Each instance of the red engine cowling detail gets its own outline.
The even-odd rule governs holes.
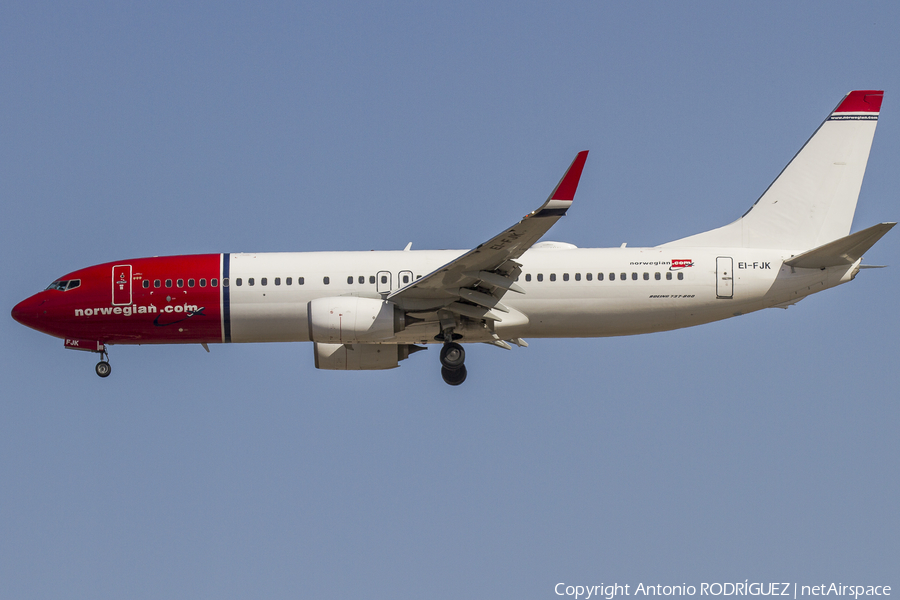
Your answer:
[[[381,342],[393,339],[396,333],[405,328],[405,314],[394,303],[378,299],[354,297],[331,297],[311,300],[308,305],[308,316],[310,339],[315,342],[335,344],[351,344],[359,342]]]

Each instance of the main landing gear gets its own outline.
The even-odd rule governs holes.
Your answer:
[[[468,375],[464,364],[465,358],[465,351],[461,345],[453,341],[449,341],[444,343],[440,353],[440,359],[442,366],[441,373],[443,378],[446,383],[452,386],[456,386],[462,384]]]

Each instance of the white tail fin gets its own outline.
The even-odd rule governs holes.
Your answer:
[[[680,246],[774,248],[805,250],[818,247],[849,234],[883,97],[883,91],[864,90],[849,92],[776,179],[742,218],[723,227],[671,242],[664,246]]]

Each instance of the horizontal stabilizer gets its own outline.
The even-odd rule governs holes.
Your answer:
[[[897,223],[881,223],[795,256],[783,262],[789,266],[803,268],[821,268],[854,264],[884,235]]]

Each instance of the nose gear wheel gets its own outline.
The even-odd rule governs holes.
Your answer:
[[[99,352],[101,360],[97,364],[95,368],[95,373],[102,378],[108,377],[111,373],[111,366],[108,360],[108,354],[105,349]]]

